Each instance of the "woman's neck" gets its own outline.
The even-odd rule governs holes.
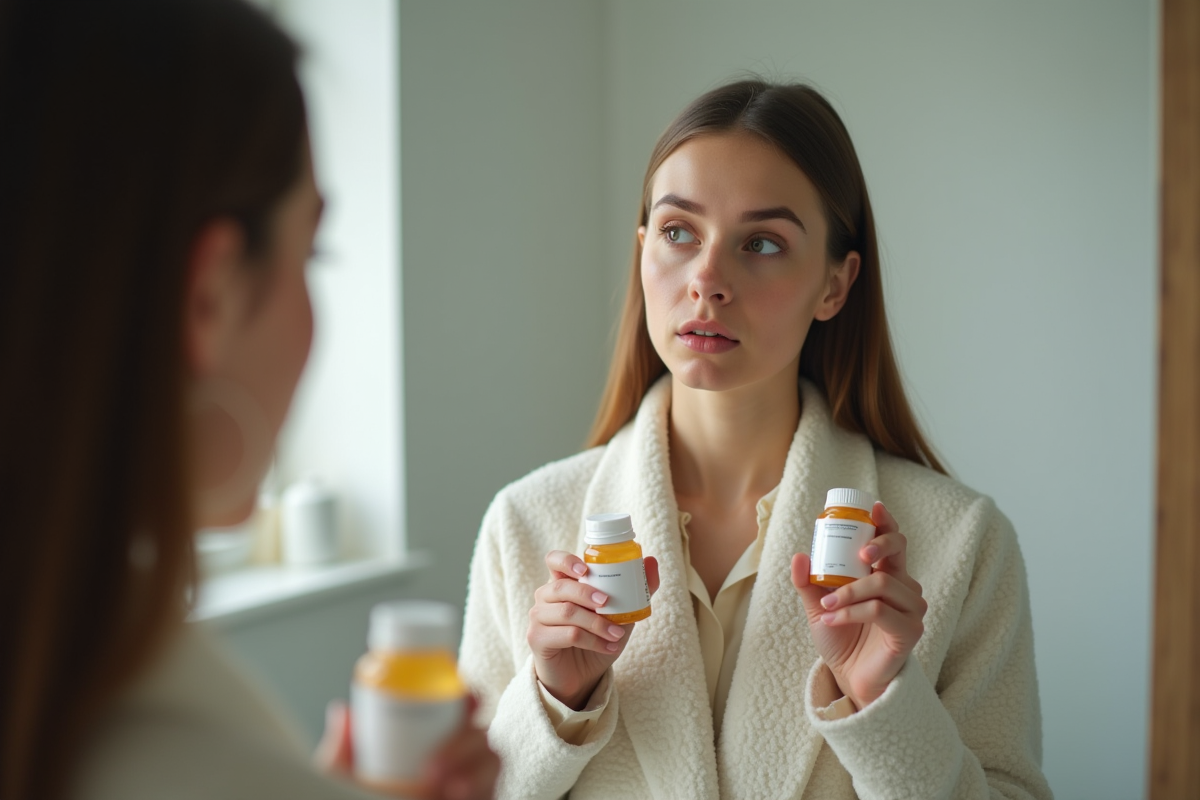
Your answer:
[[[703,498],[706,503],[728,506],[759,499],[780,482],[789,448],[801,414],[799,391],[795,376],[785,374],[764,384],[723,392],[692,389],[673,378],[671,408],[669,417],[670,457],[673,485],[678,498]]]

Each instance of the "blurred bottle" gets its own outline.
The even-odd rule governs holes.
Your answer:
[[[367,653],[356,663],[351,694],[355,770],[360,781],[378,788],[421,796],[420,776],[428,756],[462,723],[467,689],[458,675],[454,652],[457,636],[458,611],[452,605],[427,601],[395,601],[376,605],[371,612]]]

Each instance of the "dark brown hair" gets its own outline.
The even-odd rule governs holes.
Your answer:
[[[881,450],[945,472],[923,436],[907,401],[889,337],[885,313],[876,232],[864,178],[847,130],[832,106],[814,88],[801,84],[780,85],[748,79],[721,87],[696,99],[668,127],[654,147],[644,179],[637,226],[648,224],[653,178],[661,164],[683,143],[702,135],[744,131],[757,135],[791,159],[816,186],[829,227],[827,256],[830,263],[840,263],[852,250],[860,253],[861,267],[843,308],[832,320],[813,322],[800,353],[800,375],[818,385],[829,401],[835,422],[847,430],[864,433]],[[630,278],[607,383],[587,445],[603,445],[634,416],[649,386],[667,370],[649,338],[640,270],[641,248],[635,237]]]
[[[61,796],[90,726],[184,618],[187,591],[193,576],[182,310],[190,245],[203,225],[217,217],[240,220],[251,254],[268,248],[273,207],[302,174],[306,116],[295,74],[296,47],[261,12],[234,0],[0,0],[0,414],[0,643],[0,800]]]

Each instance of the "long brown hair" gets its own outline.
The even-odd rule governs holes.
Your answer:
[[[744,131],[758,135],[793,160],[817,188],[829,226],[827,257],[831,263],[839,263],[853,250],[862,256],[858,276],[841,311],[829,321],[813,321],[800,355],[800,375],[816,384],[828,398],[835,423],[848,430],[865,434],[877,448],[945,473],[944,469],[923,436],[907,400],[891,344],[885,313],[876,232],[864,178],[847,130],[832,106],[815,89],[803,84],[778,85],[759,80],[746,80],[720,87],[696,99],[668,127],[654,147],[644,179],[637,226],[648,224],[653,177],[665,159],[686,141],[705,134]],[[635,237],[629,282],[606,386],[587,446],[603,445],[634,416],[649,386],[667,370],[649,338],[640,272],[641,248]]]
[[[0,736],[0,800],[62,796],[91,725],[182,621],[194,573],[182,311],[190,244],[203,225],[218,217],[241,222],[251,256],[269,247],[272,209],[301,174],[306,125],[303,101],[295,75],[296,47],[261,12],[234,0],[0,0],[0,400]]]

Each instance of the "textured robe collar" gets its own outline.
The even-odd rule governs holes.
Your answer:
[[[791,556],[810,549],[814,523],[829,488],[852,487],[877,495],[878,485],[873,447],[864,436],[844,431],[833,424],[826,401],[813,385],[801,381],[802,416],[789,449],[780,488],[768,528],[726,710],[721,741],[714,745],[712,716],[679,530],[679,514],[670,474],[668,423],[671,390],[669,374],[650,388],[636,416],[609,443],[587,492],[583,513],[629,512],[644,552],[659,559],[661,585],[653,600],[653,615],[639,625],[614,669],[622,724],[626,728],[655,796],[719,797],[794,797],[807,781],[823,740],[809,725],[804,705],[806,676],[817,657],[798,596],[790,580]],[[671,730],[662,721],[677,718],[681,708],[695,724]]]

